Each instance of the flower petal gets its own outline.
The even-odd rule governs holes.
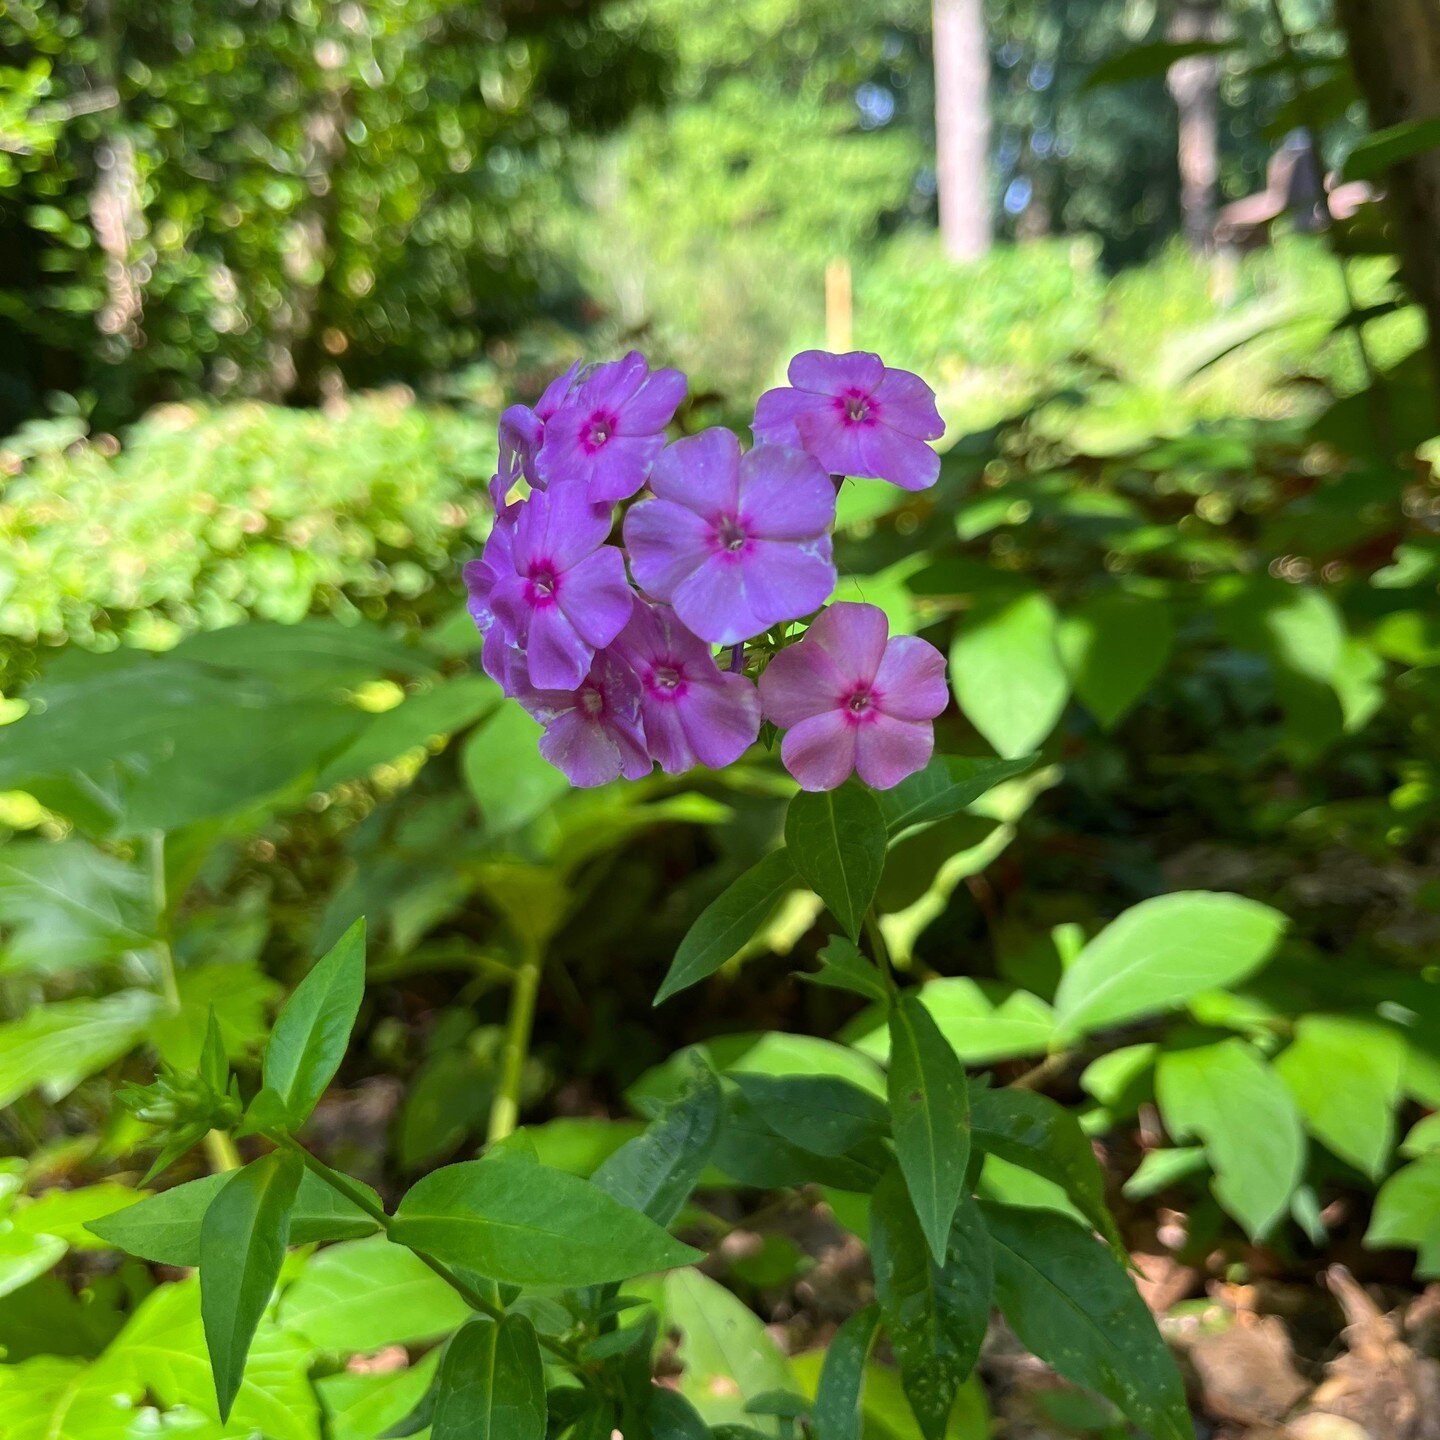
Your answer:
[[[944,433],[945,427],[937,407],[933,389],[919,376],[905,370],[886,368],[882,382],[873,394],[882,407],[884,423],[901,432],[925,440],[939,439]]]
[[[686,394],[687,378],[683,372],[672,368],[661,368],[652,372],[620,410],[618,433],[627,436],[660,434],[668,425]]]
[[[539,751],[544,758],[563,772],[574,785],[583,788],[593,788],[620,778],[625,766],[616,734],[609,728],[586,719],[575,709],[560,715],[548,725],[539,742]],[[648,760],[644,773],[649,770]]]
[[[888,642],[874,680],[877,703],[885,715],[904,721],[928,721],[943,713],[949,702],[945,657],[936,647],[915,636],[897,636]]]
[[[584,641],[598,650],[608,645],[623,631],[635,601],[626,574],[623,554],[617,547],[605,545],[565,572],[556,593],[556,602]]]
[[[688,628],[709,643],[723,645],[733,644],[762,633],[772,622],[754,615],[750,607],[744,568],[736,556],[717,554],[709,557],[675,589],[672,599],[677,613]]]
[[[804,413],[829,410],[831,406],[830,398],[790,387],[779,387],[764,392],[757,402],[752,428],[756,443],[777,444],[800,447],[801,441],[797,425],[798,417]]]
[[[598,408],[617,413],[632,397],[644,381],[648,368],[644,355],[639,350],[632,350],[618,360],[598,364],[586,375],[565,404],[573,406],[587,417]]]
[[[833,790],[844,783],[855,767],[857,729],[836,710],[802,720],[787,732],[781,745],[781,757],[786,768],[805,791]]]
[[[769,663],[759,677],[759,690],[765,717],[782,728],[788,728],[811,716],[838,710],[850,685],[824,650],[801,641],[780,651]]]
[[[540,689],[572,690],[580,686],[589,671],[594,655],[594,647],[585,641],[557,604],[552,603],[531,612],[525,646],[525,659],[532,685]]]
[[[855,602],[838,602],[828,606],[812,624],[800,644],[815,647],[827,656],[837,673],[852,685],[873,683],[885,652],[888,633],[888,620],[884,612],[874,605]]]
[[[721,769],[737,760],[757,738],[761,718],[759,697],[753,684],[742,675],[723,673],[710,682],[693,685],[677,707],[685,737],[698,762],[712,769]]]
[[[836,510],[836,489],[827,472],[811,455],[789,446],[760,444],[750,451],[741,462],[739,511],[751,533],[773,540],[801,540],[821,536],[834,525]]]
[[[628,435],[617,433],[591,455],[585,457],[576,467],[577,478],[584,478],[589,500],[594,504],[607,506],[633,495],[643,486],[655,460],[665,446],[664,434]]]
[[[651,597],[669,601],[679,587],[712,554],[709,525],[691,510],[669,500],[642,501],[628,511],[623,522],[623,535],[635,580]]]
[[[801,414],[797,420],[797,428],[804,449],[814,456],[829,474],[869,478],[870,473],[862,443],[863,436],[879,428],[878,424],[867,425],[850,422],[828,401],[826,407]]]
[[[887,790],[928,764],[933,752],[934,740],[933,725],[928,721],[914,722],[897,719],[887,715],[881,715],[855,729],[855,752],[856,768],[862,780],[874,789]]]
[[[870,427],[857,428],[857,447],[864,468],[849,473],[885,480],[909,491],[918,491],[932,486],[938,480],[941,465],[940,456],[924,441],[891,428],[886,422]]]
[[[796,388],[828,395],[839,395],[851,389],[868,394],[874,393],[883,381],[885,368],[879,356],[869,352],[854,351],[838,354],[817,350],[802,351],[792,359],[788,368],[788,379]]]
[[[739,502],[741,452],[738,439],[729,431],[720,427],[712,427],[696,435],[679,440],[666,447],[650,473],[650,487],[657,497],[675,502],[707,518],[736,513]]]
[[[756,634],[782,621],[798,619],[817,611],[833,594],[837,580],[829,535],[809,541],[753,540],[741,557],[747,608],[760,624],[751,634]]]

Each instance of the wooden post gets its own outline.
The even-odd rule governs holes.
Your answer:
[[[838,257],[827,264],[825,275],[825,325],[826,347],[831,353],[845,353],[853,348],[853,317],[852,274],[849,262]]]

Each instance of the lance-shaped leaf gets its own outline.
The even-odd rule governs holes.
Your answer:
[[[944,1256],[952,1220],[962,1192],[970,1150],[970,1125],[968,1089],[963,1065],[915,993],[903,995],[890,1013],[889,1027],[891,1050],[888,1077],[888,1096],[897,1155],[918,1218],[936,1261]]]
[[[971,1097],[972,1139],[985,1151],[1042,1176],[1061,1186],[1079,1211],[1105,1237],[1119,1257],[1124,1258],[1123,1243],[1106,1203],[1104,1177],[1091,1143],[1073,1114],[1050,1098],[1028,1089],[981,1090]]]
[[[479,1316],[462,1327],[448,1344],[437,1375],[431,1429],[432,1440],[545,1440],[547,1408],[543,1363],[532,1322],[520,1315],[508,1315],[501,1321]]]
[[[880,1309],[872,1305],[852,1314],[838,1330],[829,1345],[822,1366],[811,1417],[819,1440],[861,1440],[861,1404],[865,1367],[879,1325]]]
[[[997,1303],[1023,1345],[1065,1377],[1104,1396],[1156,1440],[1194,1440],[1179,1373],[1150,1313],[1131,1281],[1106,1248],[1077,1223],[1059,1213],[980,1202],[992,1243]]]
[[[978,757],[937,756],[923,769],[877,797],[891,840],[955,816],[996,786],[1032,767],[1038,757],[1029,755],[1013,759],[994,759]]]
[[[885,982],[875,965],[864,956],[852,941],[843,936],[833,936],[818,954],[823,967],[819,973],[798,972],[799,978],[823,987],[846,990],[869,999],[887,1002],[889,997]]]
[[[179,1267],[199,1266],[202,1222],[209,1206],[231,1176],[219,1173],[176,1186],[86,1224],[86,1229],[108,1244],[151,1262]],[[289,1242],[295,1245],[361,1238],[372,1234],[379,1228],[374,1220],[307,1170],[303,1172],[290,1214]]]
[[[992,1267],[989,1238],[974,1201],[967,1196],[956,1212],[941,1263],[935,1261],[898,1171],[890,1170],[877,1187],[871,1206],[871,1244],[877,1294],[911,1408],[926,1440],[941,1440],[959,1388],[974,1367],[987,1327],[992,1296]]]
[[[889,1118],[885,1105],[870,1093],[839,1078],[827,1076],[773,1076],[740,1072],[730,1076],[751,1108],[775,1134],[806,1151],[825,1157],[842,1157],[863,1144],[883,1139],[889,1130]]]
[[[689,1198],[715,1146],[723,1112],[723,1096],[713,1071],[702,1062],[696,1064],[691,1087],[641,1133],[611,1154],[591,1176],[592,1184],[612,1198],[663,1226],[673,1221]]]
[[[276,1021],[266,1049],[263,1070],[264,1090],[258,1098],[253,1112],[266,1123],[281,1122],[293,1130],[303,1124],[333,1078],[343,1058],[362,998],[365,978],[365,926],[363,918],[355,922],[297,986]]]
[[[627,1207],[587,1180],[525,1160],[495,1154],[482,1160],[443,1167],[420,1180],[402,1199],[391,1227],[391,1238],[435,1259],[505,1282],[520,1285],[575,1286],[606,1283],[694,1262],[701,1254],[677,1241],[647,1217]]]
[[[789,805],[785,825],[786,848],[801,879],[817,894],[853,939],[858,939],[863,920],[878,887],[884,865],[887,837],[884,818],[873,793],[852,781],[835,791],[796,794]]]
[[[243,1378],[245,1362],[254,1333],[274,1290],[288,1243],[291,1210],[303,1170],[298,1155],[275,1150],[230,1175],[208,1207],[201,1226],[200,1251],[201,1310],[221,1419],[227,1420]]]
[[[716,972],[742,949],[771,914],[780,898],[797,883],[795,866],[784,848],[767,855],[747,870],[704,909],[683,938],[655,1000],[656,1005]]]

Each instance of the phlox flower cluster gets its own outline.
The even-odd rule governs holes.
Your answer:
[[[713,428],[667,443],[667,432],[686,394],[686,378],[675,369],[652,369],[639,352],[585,369],[576,364],[550,384],[534,407],[512,405],[500,418],[498,471],[491,484],[495,521],[482,555],[465,566],[469,610],[483,634],[483,669],[544,725],[540,752],[579,787],[701,766],[722,769],[748,750],[766,719],[782,730],[781,761],[805,790],[835,789],[853,773],[872,788],[887,789],[928,763],[933,746],[933,720],[948,704],[944,658],[915,636],[889,637],[885,614],[873,605],[829,601],[838,581],[831,547],[838,486],[845,477],[876,478],[916,491],[936,482],[940,459],[927,443],[944,433],[932,391],[918,376],[886,367],[875,354],[806,351],[790,362],[788,385],[767,391],[758,402],[748,451],[728,429]]]

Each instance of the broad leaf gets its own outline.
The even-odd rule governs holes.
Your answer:
[[[996,1301],[1021,1343],[1065,1377],[1104,1396],[1156,1440],[1194,1440],[1179,1372],[1157,1329],[1155,1321],[1125,1271],[1083,1227],[1059,1214],[981,1202],[980,1207],[992,1241]]]
[[[994,787],[1032,767],[1036,757],[1028,756],[999,760],[979,757],[937,756],[923,769],[877,797],[891,840],[959,814]]]
[[[1285,1213],[1303,1173],[1306,1145],[1300,1118],[1286,1085],[1252,1045],[1240,1038],[1230,1038],[1214,1044],[1160,1054],[1156,1075],[1156,1092],[1165,1127],[1177,1141],[1197,1136],[1204,1144],[1215,1174],[1214,1191],[1218,1201],[1254,1239],[1262,1239]]]
[[[709,1066],[697,1063],[691,1089],[669,1107],[640,1135],[613,1152],[592,1175],[591,1182],[607,1195],[665,1227],[673,1221],[688,1200],[717,1142],[723,1109],[720,1086]]]
[[[785,823],[785,844],[798,875],[820,898],[853,939],[858,939],[865,915],[875,895],[883,871],[887,839],[885,821],[873,793],[852,781],[832,792],[799,792],[790,802]]]
[[[768,855],[747,870],[702,911],[683,938],[654,1002],[656,1005],[714,973],[738,953],[770,915],[781,897],[797,884],[797,875],[791,858],[783,848]]]
[[[132,1440],[132,1425],[140,1424],[143,1384],[135,1378],[106,1373],[99,1367],[74,1359],[39,1354],[23,1362],[0,1366],[0,1413],[4,1413],[5,1440]]]
[[[1069,682],[1057,649],[1057,616],[1049,600],[1037,591],[1016,598],[1000,607],[965,618],[950,653],[951,682],[961,709],[980,733],[1002,757],[1010,759],[1028,755],[1048,736],[1060,717],[1069,694]]]
[[[864,1143],[884,1139],[890,1126],[886,1106],[870,1093],[835,1077],[805,1076],[778,1077],[739,1073],[730,1076],[749,1106],[775,1134],[806,1151],[825,1157],[841,1157]]]
[[[462,770],[469,790],[479,806],[486,831],[492,835],[508,834],[529,823],[571,789],[569,780],[539,754],[537,744],[544,728],[517,704],[503,705],[471,733],[462,750]]]
[[[317,1379],[316,1388],[327,1421],[325,1433],[327,1440],[375,1440],[403,1422],[424,1400],[432,1384],[440,1355],[439,1350],[431,1350],[415,1364],[402,1369],[377,1373],[340,1372]],[[406,1434],[416,1433],[424,1425],[417,1425]]]
[[[811,1416],[819,1440],[861,1440],[862,1397],[866,1363],[879,1325],[880,1310],[872,1304],[850,1316],[834,1335],[826,1351]]]
[[[86,1228],[103,1242],[151,1262],[178,1267],[194,1267],[200,1264],[202,1223],[208,1207],[230,1177],[224,1172],[176,1186],[86,1224]],[[289,1242],[296,1245],[358,1238],[375,1233],[376,1222],[309,1171],[303,1172],[290,1214]]]
[[[970,1148],[969,1094],[963,1066],[914,992],[902,996],[889,1018],[890,1049],[888,1096],[897,1156],[922,1229],[937,1263],[944,1256],[953,1218],[962,1193]]]
[[[326,1089],[342,1061],[363,995],[365,976],[365,922],[358,919],[297,986],[275,1023],[265,1053],[263,1074],[265,1089],[277,1099],[286,1124],[294,1130],[303,1124]]]
[[[54,1235],[8,1228],[0,1229],[0,1297],[10,1294],[49,1270],[63,1258],[68,1248],[66,1241]]]
[[[1269,959],[1287,923],[1284,916],[1272,908],[1237,895],[1192,890],[1148,899],[1125,911],[1087,944],[1062,977],[1054,999],[1060,1035],[1074,1038],[1116,1023],[1171,1009],[1201,991],[1229,986],[1251,974]]]
[[[301,1160],[292,1152],[274,1151],[231,1174],[205,1212],[201,1230],[200,1257],[201,1309],[221,1419],[227,1420],[242,1380],[246,1359],[255,1330],[270,1301],[284,1258],[289,1235],[290,1213],[302,1172]]]
[[[676,1241],[650,1219],[626,1207],[590,1182],[528,1161],[496,1156],[441,1168],[419,1181],[401,1200],[391,1231],[393,1239],[442,1261],[506,1283],[573,1286],[606,1283],[694,1262],[700,1253]]]
[[[463,1326],[447,1345],[437,1378],[431,1440],[545,1440],[547,1412],[544,1369],[534,1327],[524,1316],[510,1315],[501,1321],[479,1316]]]
[[[1117,1227],[1105,1201],[1105,1180],[1093,1148],[1074,1114],[1047,1097],[1029,1089],[983,1089],[972,1096],[971,1112],[972,1138],[985,1151],[1042,1176],[1061,1186],[1079,1211],[1123,1259],[1124,1249]]]
[[[1058,633],[1059,650],[1077,696],[1106,730],[1113,728],[1143,695],[1162,670],[1169,654],[1174,632],[1168,607],[1161,602],[1121,593],[1107,593],[1085,602],[1066,615]]]
[[[1387,1179],[1379,1191],[1364,1242],[1367,1248],[1378,1249],[1397,1247],[1409,1248],[1418,1251],[1416,1273],[1425,1280],[1440,1277],[1440,1155],[1431,1154],[1403,1167]]]
[[[992,1297],[992,1265],[989,1238],[975,1203],[967,1196],[958,1208],[937,1264],[899,1173],[891,1169],[878,1185],[871,1205],[871,1240],[876,1292],[912,1410],[926,1440],[941,1440],[959,1388],[973,1369],[986,1333]]]

